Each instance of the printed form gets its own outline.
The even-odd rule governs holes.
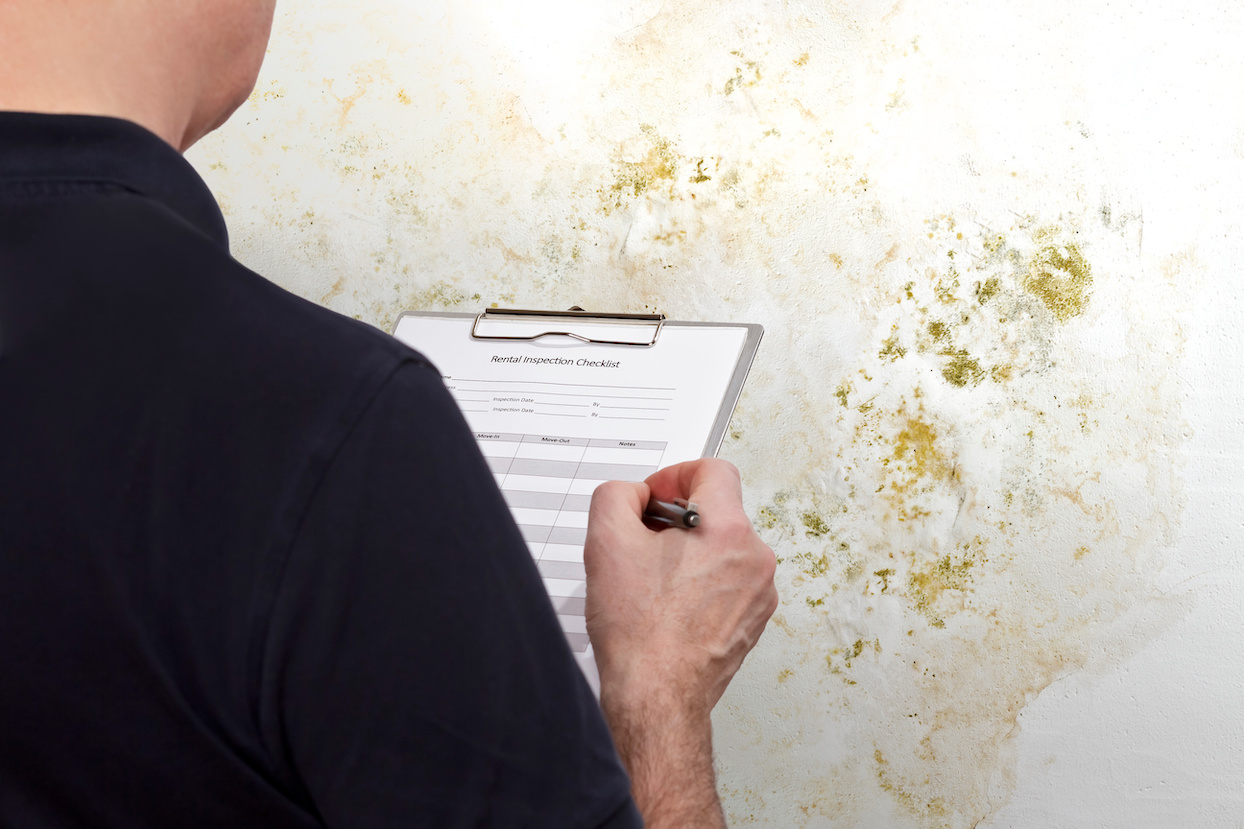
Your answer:
[[[736,399],[725,400],[748,340],[749,326],[702,326],[665,324],[652,346],[582,343],[560,335],[527,342],[471,338],[474,317],[407,314],[400,319],[394,335],[426,356],[438,368],[473,432],[540,572],[568,642],[591,685],[598,690],[598,678],[584,619],[585,581],[583,551],[591,493],[606,480],[641,481],[660,468],[715,453],[718,442],[708,443],[725,405],[727,419]]]

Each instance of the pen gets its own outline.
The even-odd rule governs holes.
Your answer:
[[[697,505],[682,499],[677,499],[673,502],[666,502],[653,499],[647,504],[644,515],[644,519],[653,523],[669,527],[694,528],[700,525],[701,519]]]

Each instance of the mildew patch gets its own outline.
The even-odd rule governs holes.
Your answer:
[[[742,468],[749,511],[777,555],[783,605],[714,716],[722,792],[731,822],[767,826],[974,827],[1007,798],[1009,751],[1023,706],[1052,681],[1139,645],[1132,615],[1149,604],[1165,534],[1178,524],[1179,389],[1172,364],[1181,347],[1180,280],[1140,266],[1137,211],[1125,201],[1088,206],[1085,194],[1105,191],[1082,143],[1076,165],[1051,170],[994,168],[976,138],[1006,125],[975,123],[955,77],[946,76],[944,34],[894,29],[911,13],[894,6],[892,24],[860,5],[652,2],[635,3],[625,26],[595,34],[578,64],[561,54],[528,59],[480,28],[478,9],[424,19],[412,4],[374,0],[388,12],[361,27],[326,7],[286,12],[287,55],[274,54],[244,118],[202,151],[229,217],[237,254],[287,287],[386,329],[405,308],[474,309],[491,304],[665,311],[675,318],[760,321],[767,331],[724,453]],[[355,27],[343,47],[324,48],[335,27]],[[1114,337],[1113,356],[1093,351],[1100,332]],[[1014,156],[1058,160],[1027,146]],[[932,159],[937,176],[911,175]]]
[[[911,553],[911,567],[907,576],[907,595],[913,608],[924,616],[932,627],[944,629],[946,616],[965,607],[963,600],[973,587],[973,568],[987,562],[982,550],[986,545],[978,536],[972,543],[960,543],[954,554],[947,554],[929,561],[917,562],[917,553]],[[948,604],[954,593],[955,606]]]
[[[603,209],[607,212],[621,208],[631,200],[651,190],[674,181],[681,160],[669,140],[661,136],[651,124],[641,124],[640,129],[643,138],[643,156],[637,160],[618,158],[615,162],[613,181],[599,191]],[[707,181],[708,177],[703,175],[703,159],[697,161],[697,170],[703,181]]]
[[[906,356],[907,349],[899,344],[899,339],[897,331],[897,325],[892,331],[891,336],[882,342],[882,346],[878,353],[879,358],[887,359],[892,362]],[[843,406],[847,405],[844,399]]]
[[[1077,244],[1073,240],[1043,245],[1033,254],[1024,283],[1025,289],[1039,298],[1061,323],[1083,313],[1088,303],[1092,279],[1091,268]],[[1038,240],[1058,236],[1058,229],[1045,229],[1037,235]]]
[[[816,700],[830,722],[865,707],[887,722],[853,750],[873,758],[874,782],[914,827],[974,826],[996,808],[1008,750],[1022,706],[1052,681],[1092,662],[1096,639],[1152,597],[1153,571],[1136,567],[1164,537],[1177,492],[1146,451],[1097,436],[1106,420],[1164,443],[1179,421],[1152,400],[1155,365],[1135,366],[1103,388],[1094,363],[1082,361],[1065,331],[1094,312],[1088,300],[1088,249],[1066,216],[1054,223],[1022,218],[999,231],[989,223],[940,216],[926,222],[928,246],[877,292],[878,316],[857,360],[830,378],[824,410],[840,436],[822,474],[822,490],[790,488],[763,508],[762,533],[783,554],[778,573],[790,625],[806,647],[786,649],[790,668],[802,676],[819,670],[825,679]],[[1152,470],[1128,482],[1114,476],[1109,492],[1129,491],[1128,511],[1145,540],[1119,534],[1118,504],[1100,484],[1104,469],[1140,464]],[[1064,281],[1062,297],[1080,310],[1062,316],[1031,286],[1034,262]],[[1131,236],[1094,242],[1122,262],[1135,262]],[[851,812],[844,791],[866,784],[841,768],[848,778],[831,786],[843,814]],[[832,814],[821,791],[805,813]],[[1105,392],[1121,381],[1138,399]],[[1156,369],[1169,385],[1169,369]]]
[[[735,50],[730,53],[740,61],[736,67],[734,76],[727,80],[723,89],[723,94],[728,96],[738,90],[755,86],[763,80],[760,64],[756,61],[748,60],[741,51]],[[796,65],[801,65],[797,59]]]
[[[806,529],[805,534],[809,537],[814,538],[824,536],[830,532],[828,525],[823,517],[812,511],[802,513],[801,520]]]
[[[917,416],[907,416],[904,410],[898,413],[904,418],[902,427],[892,442],[893,447],[890,489],[901,494],[907,494],[915,485],[926,481],[939,482],[951,480],[954,475],[954,469],[938,446],[938,436],[933,426]]]
[[[979,304],[984,305],[997,294],[1000,288],[1000,279],[995,276],[989,276],[983,282],[979,281],[974,284],[974,294]],[[1001,236],[997,238],[1001,241]]]
[[[942,368],[942,377],[952,385],[961,388],[970,385],[977,385],[986,377],[986,373],[981,367],[978,361],[965,351],[945,352],[944,356],[949,358]],[[998,373],[992,374],[995,378],[1005,376],[1007,368],[1002,365],[994,368]]]
[[[441,281],[421,289],[413,289],[398,282],[394,287],[398,297],[389,310],[382,313],[380,319],[382,329],[391,330],[401,312],[408,310],[435,310],[478,309],[482,299],[480,293],[468,293],[466,289],[449,282]]]

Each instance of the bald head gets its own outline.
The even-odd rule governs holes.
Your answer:
[[[182,151],[223,122],[242,103],[253,88],[267,44],[275,0],[0,0],[0,110],[115,116],[140,123]]]

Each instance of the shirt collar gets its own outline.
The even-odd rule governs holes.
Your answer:
[[[111,117],[0,112],[0,181],[94,182],[115,185],[159,201],[223,248],[229,247],[224,218],[211,192],[192,166],[170,145],[150,131],[134,123]]]

